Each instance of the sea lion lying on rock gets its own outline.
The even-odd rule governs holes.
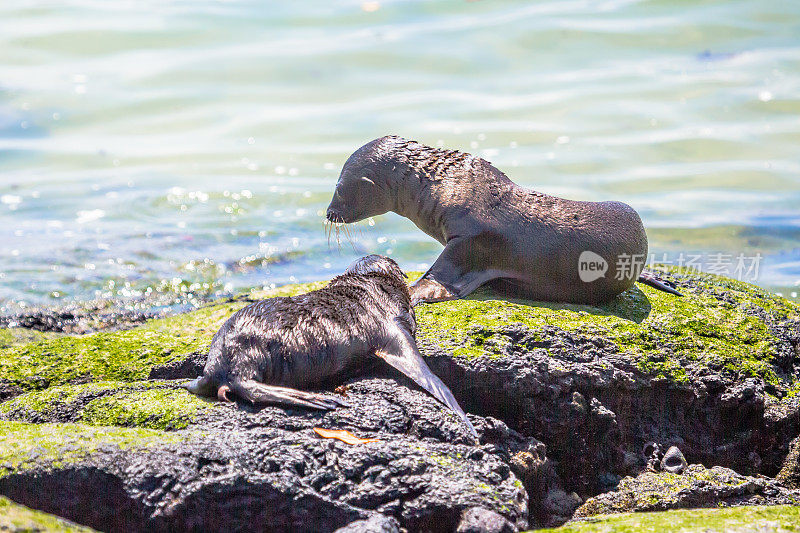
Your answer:
[[[185,386],[192,393],[204,396],[215,396],[228,402],[231,395],[254,404],[268,404],[319,409],[331,409],[348,404],[338,397],[298,390],[347,376],[349,370],[367,363],[374,354],[402,372],[458,414],[476,440],[477,433],[448,388],[429,368],[422,358],[415,342],[416,322],[403,272],[392,259],[371,254],[354,262],[347,270],[322,289],[298,296],[267,299],[246,306],[229,318],[213,338],[203,374]]]
[[[628,205],[618,202],[588,202],[567,200],[526,189],[515,184],[502,172],[483,159],[458,151],[433,148],[394,136],[386,136],[360,147],[345,163],[327,212],[327,220],[336,223],[350,223],[392,211],[408,218],[422,230],[446,247],[428,271],[412,287],[412,302],[437,301],[464,297],[486,282],[517,297],[539,300],[592,304],[607,301],[639,281],[679,296],[671,286],[642,271],[648,251],[646,235],[639,215]]]

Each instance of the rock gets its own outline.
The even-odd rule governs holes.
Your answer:
[[[457,418],[424,392],[411,390],[383,378],[348,382],[348,398],[354,407],[327,412],[290,411],[272,407],[260,409],[224,404],[193,411],[196,398],[181,390],[167,389],[161,384],[114,389],[112,384],[90,384],[55,390],[52,409],[42,391],[15,398],[16,407],[7,412],[16,417],[31,416],[34,410],[21,410],[24,399],[39,407],[38,423],[4,422],[0,429],[0,492],[22,503],[102,530],[149,531],[183,530],[193,528],[243,530],[263,530],[330,531],[378,513],[393,517],[407,530],[455,530],[464,510],[483,505],[519,528],[527,527],[528,494],[508,466],[511,456],[531,444],[513,431],[502,442],[489,435],[486,443],[476,448]],[[104,411],[119,414],[102,422],[149,421],[156,430],[88,426],[97,401],[102,399]],[[380,441],[355,446],[319,437],[312,428],[346,429],[359,436],[376,438]],[[184,429],[164,431],[166,421],[184,420]],[[479,431],[498,426],[498,422],[475,419]],[[85,424],[64,423],[70,413]],[[138,395],[137,400],[128,404],[129,393]]]
[[[668,473],[677,474],[682,474],[688,466],[688,464],[685,458],[677,446],[672,446],[667,451],[661,461],[661,468]]]
[[[545,527],[553,527],[564,523],[571,517],[574,511],[581,503],[580,497],[576,493],[567,494],[564,490],[553,463],[546,456],[546,447],[542,442],[532,441],[527,449],[521,450],[511,457],[511,467],[516,476],[521,479],[529,495],[530,507],[530,518],[534,524]]]
[[[330,516],[330,529],[383,515],[409,530],[456,530],[465,511],[478,507],[501,516],[516,528],[559,525],[607,490],[612,494],[645,468],[661,469],[664,446],[641,453],[648,442],[678,447],[690,461],[726,467],[751,475],[755,492],[744,503],[787,497],[786,490],[763,478],[786,468],[790,445],[800,432],[800,398],[793,394],[800,369],[800,306],[735,280],[670,270],[658,274],[676,283],[685,296],[680,299],[647,287],[634,287],[603,307],[495,300],[487,290],[467,300],[422,305],[417,308],[418,342],[429,366],[449,386],[481,434],[481,446],[471,446],[459,421],[404,377],[378,362],[340,388],[354,406],[327,413],[222,405],[194,397],[167,380],[191,377],[199,371],[212,336],[231,314],[253,299],[294,294],[320,287],[321,283],[291,286],[213,303],[187,313],[150,320],[131,329],[76,335],[20,328],[0,330],[0,419],[4,419],[0,449],[0,494],[17,494],[23,503],[108,529],[110,524],[129,530],[180,528],[213,529],[224,519],[232,526],[314,530],[313,517]],[[318,437],[312,427],[346,430],[381,441],[354,447]],[[672,476],[692,485],[703,484],[688,473],[650,472],[655,476]],[[31,325],[68,320],[56,313]],[[717,493],[726,503],[737,499],[721,489]]]
[[[587,533],[626,532],[692,532],[715,533],[785,533],[789,531],[795,531],[800,520],[800,506],[767,506],[731,507],[712,509],[673,510],[669,511],[595,516],[589,519],[573,521],[563,528],[548,531],[562,533]]]
[[[549,489],[542,502],[541,506],[542,510],[538,516],[542,524],[546,527],[554,527],[562,524],[570,519],[577,508],[581,505],[582,501],[580,497],[574,492],[568,494],[560,486],[554,486]]]
[[[177,379],[189,379],[194,378],[202,374],[205,364],[208,355],[204,352],[193,352],[181,358],[173,360],[163,364],[154,366],[150,371],[148,377],[150,379],[172,380]]]
[[[150,319],[164,314],[153,311],[154,306],[149,306],[143,309],[133,309],[117,306],[111,301],[98,300],[81,305],[72,305],[59,309],[39,308],[29,309],[24,312],[10,316],[0,317],[0,327],[20,328],[42,332],[51,332],[81,334],[104,330],[111,330],[128,329],[144,323]]]
[[[664,455],[661,451],[661,448],[659,444],[654,442],[649,442],[643,447],[643,452],[646,462],[646,470],[653,472],[657,472],[661,470],[661,461]]]
[[[776,477],[779,482],[788,487],[796,489],[800,489],[800,436],[792,441],[789,452],[780,471]]]
[[[28,533],[35,532],[46,532],[57,531],[63,533],[90,533],[94,530],[81,526],[54,516],[19,505],[4,497],[0,497],[0,531],[9,532],[24,532]]]
[[[33,391],[0,404],[0,418],[35,423],[69,422],[96,425],[130,426],[142,428],[169,430],[186,428],[201,412],[214,406],[211,402],[186,393],[173,382],[136,382],[102,381],[88,384],[53,386],[41,391]]]
[[[4,401],[19,395],[23,393],[23,389],[17,385],[5,379],[0,379],[0,401]]]
[[[496,301],[489,291],[470,299],[418,306],[419,342],[430,368],[448,384],[468,412],[478,412],[506,421],[511,428],[545,443],[566,491],[586,497],[612,489],[620,477],[644,470],[648,460],[639,454],[647,442],[677,444],[687,460],[724,466],[750,474],[777,475],[788,450],[788,444],[800,431],[800,403],[791,395],[800,366],[795,350],[800,306],[755,287],[729,279],[703,274],[688,274],[672,271],[658,274],[676,283],[685,297],[679,298],[645,287],[631,288],[611,303],[595,307],[587,306]],[[755,468],[754,451],[762,462]]]
[[[740,475],[729,469],[717,466],[707,469],[702,465],[694,464],[689,466],[682,475],[665,472],[645,472],[636,477],[625,477],[615,490],[588,499],[574,514],[574,518],[585,518],[597,515],[697,507],[713,507],[751,505],[800,505],[800,491],[786,489],[772,479]]]
[[[400,533],[400,526],[396,519],[379,514],[374,514],[368,519],[355,521],[341,528],[337,529],[335,533]]]
[[[519,530],[504,517],[483,507],[473,507],[463,512],[461,519],[456,530],[457,533],[515,533]]]

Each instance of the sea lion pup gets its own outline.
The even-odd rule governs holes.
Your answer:
[[[228,401],[232,395],[251,403],[320,409],[333,409],[347,403],[337,397],[299,390],[347,376],[349,371],[368,362],[369,357],[376,355],[406,375],[459,415],[477,441],[477,433],[449,389],[429,368],[422,358],[415,342],[416,322],[404,273],[394,260],[378,255],[369,255],[356,261],[324,288],[299,296],[267,299],[246,306],[229,318],[212,340],[203,375],[184,386],[192,393]]]
[[[640,217],[630,206],[619,202],[589,202],[568,200],[533,191],[516,185],[502,172],[483,159],[458,151],[433,148],[394,136],[387,136],[375,140],[361,147],[348,158],[342,170],[327,212],[327,219],[336,223],[349,223],[392,211],[408,218],[419,228],[446,247],[431,267],[411,288],[412,303],[463,298],[488,281],[498,289],[517,297],[537,300],[592,304],[606,302],[633,285],[636,280],[680,296],[669,284],[642,270],[648,251],[646,235]]]

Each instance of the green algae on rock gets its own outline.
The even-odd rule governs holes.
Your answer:
[[[498,330],[508,324],[518,324],[535,332],[550,328],[604,339],[613,343],[620,354],[629,358],[646,374],[678,382],[686,382],[693,368],[709,368],[729,374],[733,377],[761,377],[769,384],[779,385],[781,370],[775,368],[777,338],[773,329],[787,323],[800,329],[800,306],[752,285],[709,274],[685,274],[678,268],[661,272],[665,277],[677,274],[682,277],[684,296],[678,297],[641,285],[629,289],[607,304],[595,306],[538,302],[506,301],[485,299],[485,291],[473,298],[419,306],[416,310],[421,336],[460,357],[470,358],[501,355],[503,344],[509,343]],[[796,382],[793,375],[791,381],[783,384],[788,388]],[[538,340],[546,342],[549,336],[542,334]]]
[[[790,443],[789,452],[785,459],[780,472],[777,474],[776,479],[784,485],[791,488],[800,489],[800,435]]]
[[[798,401],[791,396],[800,376],[800,306],[753,286],[717,276],[669,269],[659,275],[677,284],[684,297],[677,297],[646,287],[634,287],[604,306],[585,306],[495,299],[489,290],[470,299],[417,306],[418,342],[430,368],[442,378],[468,410],[501,418],[515,429],[546,443],[568,493],[573,491],[585,498],[611,489],[623,477],[645,467],[641,451],[646,443],[677,444],[690,462],[725,466],[749,474],[776,475],[800,426]]]
[[[421,352],[470,413],[500,417],[512,427],[499,432],[483,425],[491,439],[532,438],[545,442],[560,484],[549,492],[586,498],[611,489],[622,476],[635,473],[643,442],[678,443],[689,461],[728,465],[744,472],[776,474],[796,431],[798,379],[799,306],[754,287],[720,277],[669,269],[663,276],[677,282],[686,296],[678,298],[644,287],[630,289],[608,304],[596,307],[488,299],[486,292],[466,300],[417,306]],[[181,315],[152,320],[131,330],[79,335],[26,334],[19,328],[0,336],[0,384],[10,390],[0,398],[16,397],[0,404],[0,434],[0,468],[8,486],[24,477],[33,488],[41,471],[80,490],[79,470],[101,465],[105,472],[140,490],[141,501],[171,502],[171,483],[199,475],[210,487],[248,458],[242,445],[256,454],[273,453],[259,441],[273,429],[283,448],[275,452],[306,455],[286,467],[277,461],[262,473],[298,475],[314,489],[305,494],[327,513],[330,497],[344,517],[378,509],[412,525],[399,509],[410,502],[388,502],[397,488],[424,487],[425,496],[413,504],[439,518],[453,510],[440,508],[450,496],[418,476],[417,468],[464,474],[462,462],[474,452],[442,448],[426,462],[416,458],[408,473],[384,472],[382,451],[366,453],[358,492],[326,461],[333,450],[305,437],[322,419],[370,435],[386,431],[387,442],[400,437],[411,447],[420,445],[420,437],[448,443],[457,438],[435,404],[409,411],[414,395],[395,380],[347,385],[354,395],[364,395],[357,407],[324,414],[230,406],[215,407],[164,381],[143,381],[149,377],[183,377],[153,371],[175,364],[197,369],[215,331],[234,312],[254,299],[296,295],[325,285],[319,282],[252,292]],[[497,455],[497,471],[474,476],[458,485],[459,499],[490,504],[496,512],[521,519],[520,503],[530,495],[531,520],[539,512],[542,524],[563,522],[575,507],[552,509],[542,506],[535,479],[524,479],[524,491],[517,479],[505,478],[500,492],[493,474],[507,475],[505,452]],[[134,455],[134,463],[165,483],[163,494],[131,473],[118,471],[115,460]],[[274,488],[255,487],[251,497],[262,498]],[[249,487],[250,479],[238,478],[230,490]],[[742,483],[733,482],[720,490],[740,490]],[[391,450],[402,464],[410,456]],[[306,454],[294,440],[306,439]],[[378,490],[387,479],[392,487]]]
[[[66,533],[90,533],[96,530],[78,525],[58,517],[17,504],[7,498],[0,496],[0,531],[15,533],[61,532]]]
[[[65,384],[75,380],[97,380],[110,379],[127,381],[146,378],[152,367],[197,350],[204,350],[221,324],[244,304],[236,302],[211,305],[186,314],[151,321],[144,325],[130,330],[114,332],[105,332],[76,336],[64,336],[21,345],[8,346],[0,350],[0,377],[14,382],[24,390],[40,389],[52,385]]]
[[[784,488],[770,478],[745,476],[726,468],[716,466],[707,470],[703,465],[694,464],[689,466],[683,474],[674,474],[666,472],[644,472],[635,477],[625,477],[614,490],[589,499],[575,511],[573,518],[584,518],[600,515],[640,511],[653,511],[692,507],[718,507],[734,505],[800,505],[800,492]]]
[[[539,530],[539,533],[599,533],[682,532],[727,533],[779,533],[800,532],[800,507],[785,505],[783,506],[756,506],[710,509],[675,510],[659,512],[628,513],[615,515],[599,515],[585,521],[575,521],[558,528]]]
[[[644,286],[630,289],[608,304],[598,306],[489,300],[479,294],[475,298],[418,306],[417,315],[421,337],[432,339],[458,357],[497,356],[506,339],[496,333],[499,325],[520,324],[535,330],[548,326],[607,339],[647,373],[680,382],[688,380],[687,367],[698,364],[741,376],[758,376],[773,384],[778,384],[780,372],[774,368],[774,335],[769,326],[800,317],[800,306],[746,283],[707,274],[684,275],[679,269],[669,269],[694,284],[682,299]],[[271,297],[296,295],[323,287],[326,282],[313,282],[248,293],[236,301],[210,305],[185,314],[154,320],[131,330],[78,336],[36,337],[34,342],[20,342],[15,330],[0,330],[0,378],[9,380],[24,390],[41,389],[50,384],[65,384],[77,379],[103,379],[132,380],[146,378],[150,369],[194,351],[204,351],[218,327],[247,301]]]
[[[46,424],[0,423],[0,448],[0,465],[7,469],[0,477],[0,493],[16,501],[102,530],[151,531],[216,530],[221,522],[229,530],[319,531],[318,523],[332,529],[379,512],[394,516],[410,531],[427,530],[430,524],[443,524],[439,529],[454,530],[462,511],[480,505],[504,516],[519,528],[527,527],[527,493],[507,464],[509,454],[539,444],[512,432],[500,422],[475,418],[478,425],[488,425],[505,438],[485,448],[474,448],[462,424],[448,422],[451,415],[426,393],[399,386],[388,378],[351,381],[348,393],[355,406],[327,412],[286,410],[273,406],[256,410],[230,404],[222,404],[185,430],[170,432],[94,427],[72,424]],[[356,447],[318,437],[312,427],[346,428],[359,435],[376,437],[379,441]]]
[[[53,386],[40,391],[31,391],[0,404],[0,418],[5,419],[32,422],[78,422],[91,425],[104,425],[125,426],[167,430],[183,429],[203,410],[209,408],[212,404],[170,384],[159,382],[122,382],[104,381],[88,384]]]
[[[183,437],[176,434],[137,428],[94,427],[78,424],[39,424],[5,421],[0,421],[0,478],[32,468],[40,468],[45,465],[51,468],[60,468],[80,460],[104,448],[129,449],[145,448],[157,443],[167,443],[180,441]]]
[[[60,335],[56,333],[41,332],[36,330],[16,327],[14,328],[0,328],[0,349],[4,349],[12,346],[31,343],[32,342],[58,337]]]

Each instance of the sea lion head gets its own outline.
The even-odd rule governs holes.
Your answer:
[[[352,223],[385,213],[394,208],[394,196],[391,188],[393,175],[397,169],[389,156],[396,137],[386,136],[369,142],[353,153],[344,164],[331,201],[328,207],[326,217],[332,223]]]
[[[399,265],[391,258],[375,254],[371,254],[356,260],[346,269],[345,274],[356,274],[361,275],[378,272],[401,279],[406,277]]]

